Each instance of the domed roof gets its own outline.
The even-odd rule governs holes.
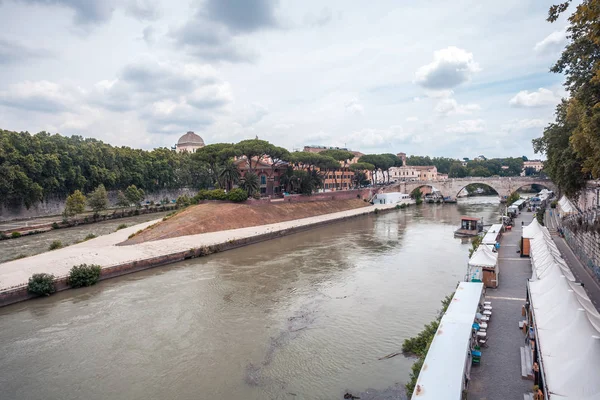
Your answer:
[[[190,131],[185,134],[179,139],[177,144],[180,145],[190,145],[203,146],[205,145],[203,139],[198,135],[191,131]]]

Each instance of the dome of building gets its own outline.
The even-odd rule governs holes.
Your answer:
[[[203,147],[205,144],[202,138],[198,135],[191,131],[189,131],[181,137],[178,141],[177,145],[180,146],[190,145],[195,146]]]

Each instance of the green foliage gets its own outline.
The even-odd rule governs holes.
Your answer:
[[[416,200],[415,201],[416,205],[419,205],[423,203],[421,188],[420,187],[416,187],[411,193],[411,197]]]
[[[185,195],[182,195],[177,198],[176,203],[178,207],[186,207],[192,204],[192,200],[189,196]]]
[[[240,178],[240,174],[239,170],[235,164],[231,160],[227,160],[224,164],[220,171],[220,176],[221,180],[225,183],[224,185],[227,190],[231,190],[234,185],[238,183]]]
[[[207,200],[209,197],[209,191],[204,189],[202,190],[200,190],[196,195],[192,197],[192,200],[194,204],[198,204],[199,202],[203,200]]]
[[[122,191],[118,191],[117,196],[117,206],[123,208],[129,207],[131,204],[131,202],[130,202]]]
[[[557,207],[557,201],[555,200],[551,202],[550,206],[553,210],[554,209]]]
[[[17,238],[21,237],[21,233],[19,232],[12,232],[11,235],[12,238]]]
[[[142,189],[138,189],[135,185],[132,185],[128,186],[124,193],[125,198],[128,200],[129,204],[135,204],[138,208],[139,206],[141,201],[144,199],[145,195],[144,191]]]
[[[236,188],[234,189],[233,189],[227,194],[228,200],[236,202],[241,202],[246,201],[248,197],[248,193],[244,190],[240,188]]]
[[[28,256],[25,254],[20,254],[16,256],[11,260],[16,260],[25,258]]]
[[[471,258],[473,254],[477,249],[481,243],[483,239],[481,236],[476,236],[472,239],[471,243],[471,247],[469,250],[469,258]]]
[[[29,278],[28,285],[28,291],[31,293],[36,294],[40,296],[48,296],[56,291],[54,282],[55,276],[51,274],[43,273],[38,273],[33,275]]]
[[[437,319],[433,321],[429,324],[425,325],[423,330],[416,336],[405,340],[402,346],[402,352],[409,355],[413,355],[418,357],[411,369],[411,373],[408,381],[405,386],[407,395],[410,399],[413,393],[421,369],[427,353],[438,328],[441,319],[446,311],[452,300],[454,293],[452,293],[444,298],[441,302],[443,308],[439,311]]]
[[[56,240],[50,243],[49,248],[48,248],[50,251],[62,248],[63,246],[62,242],[60,240]]]
[[[10,237],[3,232],[0,232],[0,240],[4,240],[9,238]]]
[[[86,202],[86,198],[81,191],[77,190],[67,197],[63,214],[66,217],[73,217],[78,214],[82,213],[85,209]]]
[[[216,189],[209,191],[208,197],[212,200],[227,200],[228,198],[227,193],[222,189]]]
[[[91,209],[96,213],[107,208],[109,203],[108,195],[106,190],[103,184],[100,184],[88,197],[88,204]]]
[[[254,172],[248,171],[240,181],[240,188],[247,192],[248,196],[251,197],[260,190],[259,178]]]
[[[83,241],[87,241],[93,239],[97,237],[94,233],[89,233],[83,240]]]
[[[127,225],[125,224],[120,224],[116,229],[116,231],[127,228]]]
[[[60,227],[58,223],[57,222],[53,222],[51,226],[52,229],[59,229]]]
[[[514,192],[510,194],[510,195],[507,199],[507,205],[509,206],[515,202],[520,199],[520,195],[518,192]]]
[[[545,208],[546,207],[539,207],[537,210],[535,215],[537,220],[540,225],[544,225]]]
[[[419,374],[424,362],[425,358],[426,357],[422,356],[417,359],[413,364],[411,368],[411,373],[410,373],[408,382],[405,385],[406,393],[409,399],[411,398],[414,391]]]
[[[67,284],[73,288],[84,287],[91,286],[97,283],[100,277],[101,271],[101,267],[98,265],[92,265],[82,264],[77,266],[73,266],[70,271],[67,280]]]
[[[546,154],[547,159],[544,165],[544,171],[567,196],[577,197],[588,179],[600,177],[600,99],[600,0],[584,0],[579,2],[568,20],[567,33],[568,43],[551,71],[565,74],[565,86],[569,95],[557,106],[555,122],[550,124],[544,131],[543,136],[533,140],[534,151]],[[565,12],[571,2],[567,1],[550,7],[548,21],[555,22],[561,13]]]

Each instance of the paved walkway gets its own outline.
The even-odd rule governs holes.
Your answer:
[[[565,240],[560,236],[553,234],[553,239],[555,243],[560,251],[562,256],[565,260],[578,281],[584,284],[584,288],[595,307],[600,313],[600,285],[597,279],[593,276],[591,271],[582,264],[577,256],[573,252]],[[551,217],[548,210],[545,217],[548,228],[552,231],[556,231],[556,230],[560,224],[555,212],[554,211]]]
[[[520,347],[524,346],[524,336],[518,326],[518,322],[525,318],[521,316],[521,309],[525,302],[526,292],[526,283],[532,272],[529,258],[521,258],[518,252],[522,230],[521,221],[527,224],[533,219],[532,213],[523,212],[516,220],[515,225],[512,231],[504,233],[499,252],[499,288],[486,290],[486,299],[492,302],[492,316],[488,326],[488,347],[482,349],[481,364],[472,368],[468,394],[468,399],[487,400],[504,400],[523,399],[524,394],[532,391],[533,381],[521,379],[521,368]]]
[[[100,265],[106,267],[187,251],[191,249],[220,244],[268,233],[284,231],[288,229],[312,225],[320,222],[331,221],[348,217],[371,213],[376,209],[382,210],[395,208],[395,204],[372,206],[306,218],[265,225],[209,233],[185,236],[125,246],[115,246],[127,239],[129,235],[161,220],[155,220],[120,230],[114,233],[56,250],[25,258],[0,264],[0,291],[17,286],[26,285],[30,276],[35,273],[51,273],[58,277],[66,276],[72,267],[83,263]]]

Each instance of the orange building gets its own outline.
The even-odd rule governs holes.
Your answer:
[[[354,158],[340,162],[340,169],[335,171],[331,171],[324,177],[323,186],[324,190],[347,190],[354,187],[354,172],[350,170],[348,166],[352,164],[357,163],[359,158],[365,154],[357,151],[352,151],[346,148],[321,146],[305,146],[303,150],[304,152],[319,153],[326,150],[339,150],[348,151],[354,154]]]

